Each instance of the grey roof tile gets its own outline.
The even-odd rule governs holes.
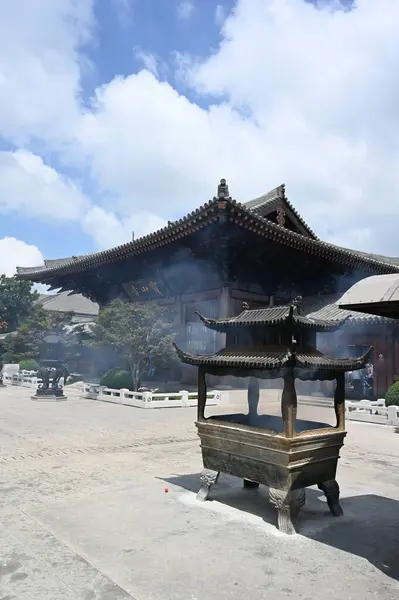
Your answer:
[[[289,320],[291,320],[296,328],[310,328],[319,331],[332,331],[337,329],[346,319],[346,315],[340,314],[340,318],[333,321],[303,314],[297,314],[295,308],[290,305],[282,305],[278,306],[242,311],[239,315],[226,319],[209,319],[197,313],[202,322],[209,328],[217,331],[224,332],[232,328],[243,327],[249,327],[274,326],[281,325]]]
[[[81,315],[96,316],[99,310],[99,305],[86,298],[80,294],[70,294],[67,292],[62,292],[55,294],[41,295],[39,299],[45,309],[49,311],[65,313],[73,313]]]
[[[309,350],[297,348],[294,354],[289,348],[285,349],[281,346],[276,347],[250,348],[241,348],[237,346],[231,346],[211,355],[190,355],[174,344],[177,353],[182,362],[196,366],[217,366],[229,368],[268,369],[279,369],[290,365],[298,368],[331,371],[347,371],[356,370],[364,367],[368,358],[369,351],[359,358],[331,358],[316,350]]]
[[[165,227],[151,234],[111,249],[80,257],[72,257],[68,259],[58,259],[63,262],[57,266],[47,267],[43,265],[35,268],[29,267],[18,267],[17,272],[22,279],[45,282],[50,282],[54,278],[68,278],[74,273],[84,273],[88,270],[107,264],[112,264],[141,255],[146,252],[164,246],[172,241],[180,239],[215,222],[220,203],[220,199],[216,198],[178,221],[170,223]],[[399,259],[395,258],[383,257],[376,259],[373,255],[342,248],[326,242],[294,232],[284,227],[258,215],[254,211],[242,204],[228,198],[222,203],[231,214],[234,222],[245,228],[249,228],[258,235],[278,243],[283,243],[294,250],[300,250],[309,254],[319,256],[348,265],[356,265],[370,270],[376,273],[385,273],[399,271]]]
[[[265,217],[268,213],[276,209],[279,204],[285,206],[294,216],[311,238],[318,239],[316,235],[288,199],[285,194],[285,185],[283,184],[269,192],[253,200],[244,203],[245,208],[260,217]]]
[[[303,298],[302,305],[304,314],[313,319],[319,319],[329,321],[339,321],[345,316],[347,326],[355,325],[360,323],[367,324],[387,323],[398,326],[397,320],[370,314],[357,312],[349,310],[340,309],[338,304],[342,294],[337,295],[332,295],[308,297]]]

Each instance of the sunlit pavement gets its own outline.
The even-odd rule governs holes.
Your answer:
[[[342,598],[353,600],[399,599],[399,436],[389,427],[353,422],[347,423],[348,435],[338,470],[345,516],[340,520],[331,517],[318,490],[307,491],[307,503],[301,514],[300,535],[288,538],[275,530],[275,511],[268,505],[266,489],[244,492],[240,481],[222,475],[211,496],[212,501],[200,505],[195,499],[201,467],[199,444],[194,425],[195,408],[145,410],[81,399],[77,391],[68,390],[68,401],[55,404],[31,402],[31,389],[9,387],[0,389],[0,600],[123,600],[241,600],[247,596],[250,600],[294,598],[318,600]],[[332,409],[305,405],[299,407],[299,416],[325,422],[333,418]],[[278,413],[276,395],[265,396],[262,406]]]

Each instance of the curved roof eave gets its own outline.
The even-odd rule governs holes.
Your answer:
[[[18,278],[39,282],[45,282],[57,277],[66,277],[75,273],[81,273],[103,265],[117,262],[143,253],[169,243],[211,224],[217,220],[218,206],[220,202],[219,198],[215,198],[181,219],[151,234],[111,249],[80,257],[73,257],[69,260],[59,262],[49,267],[44,266],[28,268],[20,267],[16,269]],[[243,205],[232,199],[224,199],[223,203],[232,213],[233,221],[246,228],[251,229],[254,233],[291,247],[295,249],[299,249],[350,265],[357,265],[364,268],[381,273],[388,273],[399,272],[399,258],[382,257],[378,255],[369,255],[298,234],[253,213]]]

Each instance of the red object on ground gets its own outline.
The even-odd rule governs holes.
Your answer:
[[[169,489],[168,491],[168,488],[165,488],[164,492],[165,490],[165,493],[168,493]]]

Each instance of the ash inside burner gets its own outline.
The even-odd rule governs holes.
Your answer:
[[[269,415],[253,415],[238,413],[237,414],[221,415],[209,417],[209,420],[213,420],[225,422],[229,422],[244,425],[265,429],[271,429],[279,433],[283,432],[283,422],[282,417]],[[295,429],[297,433],[304,431],[318,429],[329,428],[333,426],[331,424],[297,419],[295,423]]]

